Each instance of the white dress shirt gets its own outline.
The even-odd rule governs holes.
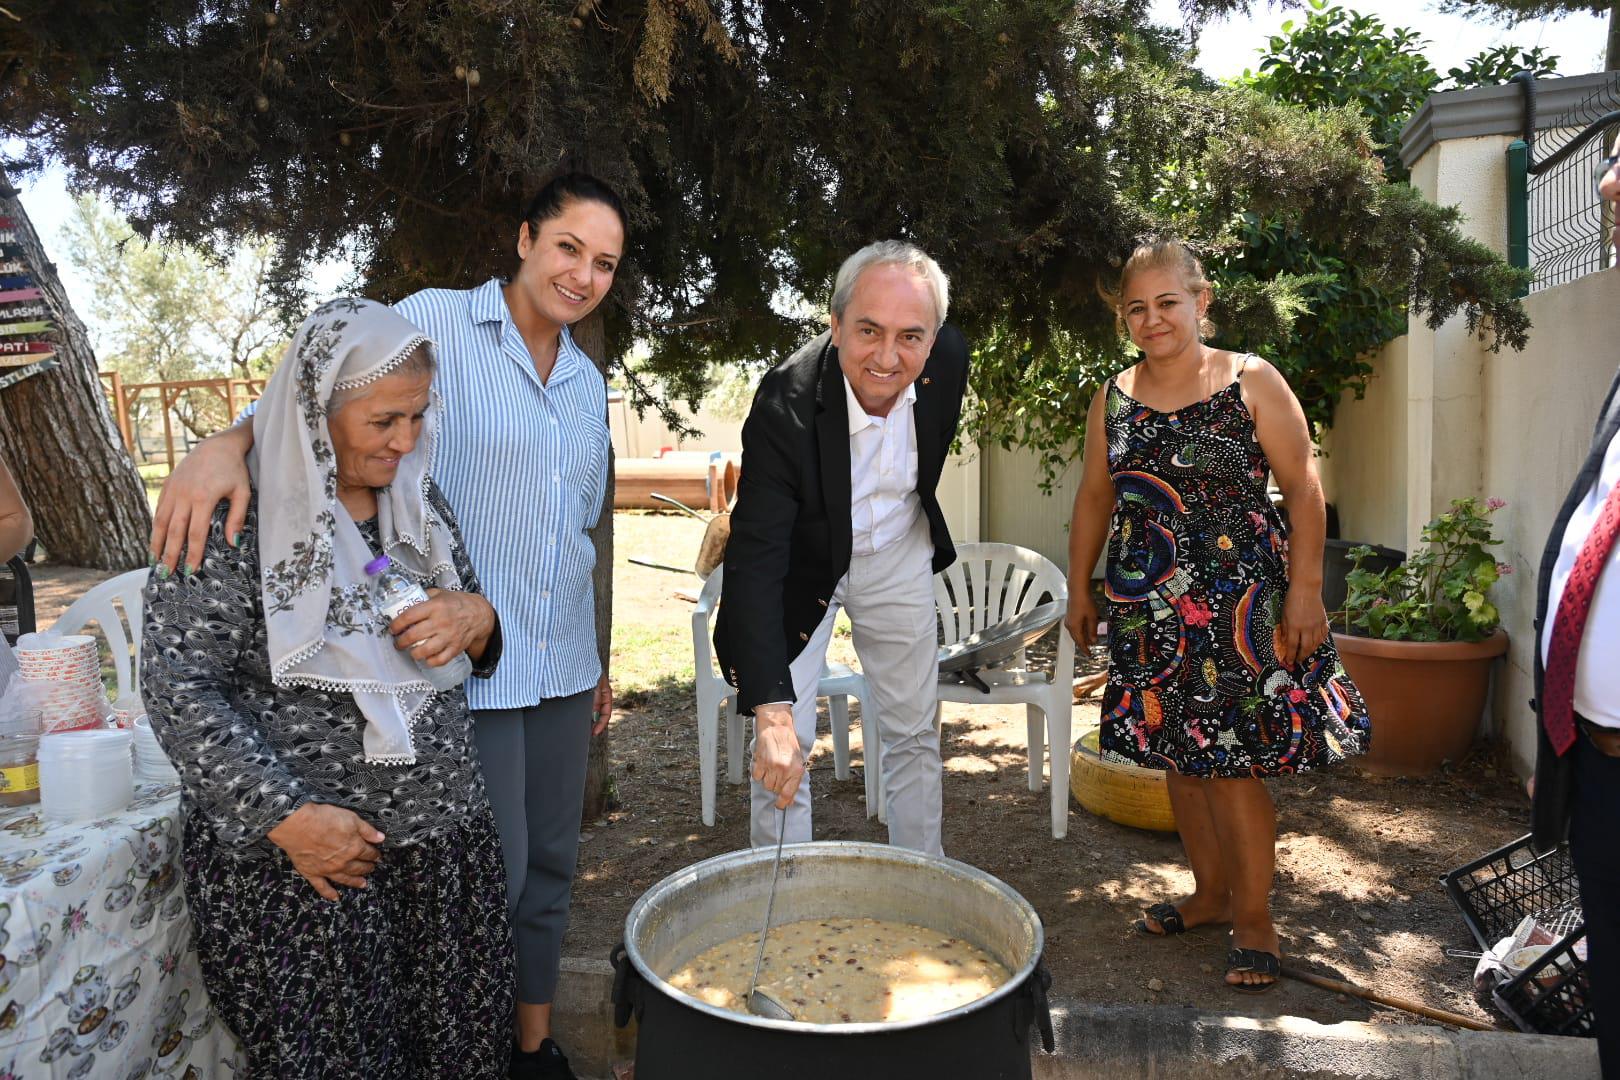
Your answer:
[[[1620,728],[1620,664],[1615,661],[1620,652],[1620,542],[1616,543],[1607,557],[1593,595],[1577,659],[1573,706],[1576,712],[1598,725]],[[1596,482],[1570,516],[1552,574],[1541,640],[1542,659],[1545,663],[1560,600],[1577,555],[1594,526],[1600,510],[1611,491],[1620,480],[1620,437],[1611,439]]]
[[[922,509],[917,491],[918,457],[913,411],[916,395],[915,384],[909,384],[886,418],[870,416],[858,400],[846,376],[844,381],[849,419],[851,489],[852,556],[868,556],[904,538]]]

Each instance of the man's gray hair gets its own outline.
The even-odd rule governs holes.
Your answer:
[[[897,240],[888,240],[869,244],[846,259],[838,271],[830,305],[833,314],[842,319],[858,279],[867,269],[882,265],[896,265],[908,268],[923,278],[933,298],[936,311],[936,329],[944,324],[948,310],[949,292],[948,278],[935,260],[914,244]]]

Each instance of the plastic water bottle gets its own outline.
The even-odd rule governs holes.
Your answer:
[[[383,555],[366,564],[365,571],[370,578],[370,597],[375,608],[390,623],[408,608],[427,602],[429,598],[421,586],[393,564],[389,556]],[[443,666],[430,666],[419,660],[415,661],[425,677],[436,690],[446,693],[465,682],[472,675],[472,663],[463,651]]]

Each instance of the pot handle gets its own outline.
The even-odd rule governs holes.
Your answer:
[[[614,1024],[619,1028],[626,1027],[633,1013],[639,1022],[644,1008],[641,993],[643,982],[628,955],[625,945],[621,942],[610,951],[610,959],[615,971],[612,990],[612,1001],[614,1005]]]
[[[1042,960],[1037,962],[1036,967],[1021,989],[1014,1019],[1018,1041],[1024,1041],[1032,1025],[1038,1026],[1043,1049],[1049,1054],[1054,1052],[1055,1044],[1048,999],[1051,977]]]

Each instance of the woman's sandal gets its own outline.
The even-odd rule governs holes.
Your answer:
[[[1160,930],[1154,931],[1144,918],[1135,921],[1134,928],[1138,934],[1149,937],[1165,937],[1185,933],[1187,929],[1182,915],[1174,905],[1168,902],[1159,902],[1145,909],[1144,914],[1159,924]]]
[[[1270,977],[1270,981],[1258,983],[1226,983],[1229,989],[1248,994],[1258,994],[1270,991],[1280,979],[1280,957],[1275,954],[1248,948],[1232,948],[1227,955],[1227,976],[1236,973],[1251,973]]]

